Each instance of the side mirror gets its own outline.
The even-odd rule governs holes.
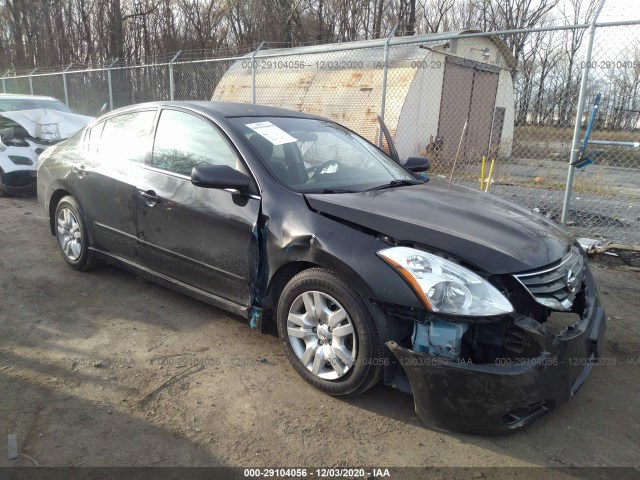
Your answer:
[[[403,165],[406,169],[412,172],[423,172],[429,170],[430,166],[430,160],[426,158],[422,157],[410,157],[406,159]]]
[[[251,184],[250,178],[246,175],[226,165],[202,165],[193,167],[191,175],[191,181],[193,185],[204,188],[223,189],[233,189],[241,192],[247,189]]]

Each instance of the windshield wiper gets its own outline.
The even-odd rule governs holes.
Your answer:
[[[415,180],[393,180],[388,183],[380,185],[370,188],[364,191],[372,191],[401,186],[416,185],[422,184],[426,182]]]
[[[325,188],[320,191],[320,193],[330,194],[333,193],[357,193],[356,191],[347,189],[337,189],[329,188]]]

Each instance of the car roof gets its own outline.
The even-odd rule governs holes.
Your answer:
[[[54,97],[48,96],[21,94],[0,93],[0,98],[10,98],[23,100],[34,99],[45,100],[49,100],[60,101]]]
[[[138,104],[116,110],[113,113],[139,108],[165,106],[171,106],[189,108],[204,113],[213,114],[224,118],[247,117],[287,117],[317,119],[321,118],[307,113],[274,107],[262,105],[226,102],[200,101],[158,101]]]

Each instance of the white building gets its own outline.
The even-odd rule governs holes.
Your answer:
[[[515,67],[515,60],[505,43],[499,37],[485,36],[464,37],[459,35],[476,31],[450,33],[411,37],[412,44],[394,44],[405,39],[394,39],[390,46],[384,120],[394,138],[401,158],[418,155],[431,157],[432,163],[448,164],[453,158],[460,144],[460,159],[479,160],[484,155],[507,157],[511,154],[514,122],[514,99],[511,72]],[[297,110],[326,117],[343,124],[372,141],[377,142],[379,127],[377,117],[381,112],[385,39],[262,51],[255,56],[256,74],[256,103]],[[216,87],[212,99],[217,101],[252,102],[252,59],[248,55],[231,66]]]

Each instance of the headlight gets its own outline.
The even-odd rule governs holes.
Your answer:
[[[422,301],[426,308],[433,312],[438,312],[455,315],[474,316],[489,316],[510,313],[514,310],[511,304],[495,287],[479,276],[467,269],[435,255],[407,247],[393,247],[378,251],[379,256],[393,267],[409,284]]]

